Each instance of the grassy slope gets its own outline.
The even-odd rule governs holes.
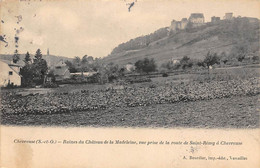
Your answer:
[[[224,51],[227,53],[230,53],[231,49],[238,42],[245,37],[250,36],[250,32],[245,29],[243,24],[245,24],[243,20],[242,21],[238,20],[236,24],[239,26],[236,26],[235,23],[222,21],[221,23],[213,25],[214,24],[208,24],[196,30],[188,32],[184,30],[180,31],[175,34],[159,40],[155,42],[151,43],[145,48],[137,50],[128,51],[124,51],[119,53],[112,54],[104,58],[105,63],[114,62],[120,64],[125,64],[129,62],[133,63],[140,59],[147,57],[150,58],[154,58],[159,65],[164,62],[173,58],[176,59],[180,59],[185,56],[196,59],[203,59],[208,51],[220,53]],[[259,30],[259,27],[255,24],[251,24],[249,29],[254,31],[256,34]],[[258,40],[251,38],[249,45],[254,46],[258,44]],[[233,27],[238,27],[238,30],[233,30]],[[242,34],[241,37],[236,34]]]

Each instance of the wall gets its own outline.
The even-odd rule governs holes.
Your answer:
[[[0,62],[0,84],[1,88],[3,86],[7,86],[8,82],[9,81],[15,85],[20,86],[21,84],[21,78],[14,70],[9,67],[9,65],[1,61]],[[9,72],[12,72],[12,75],[9,75]]]

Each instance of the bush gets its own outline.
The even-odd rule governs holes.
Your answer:
[[[18,88],[18,86],[13,84],[14,83],[8,83],[6,87],[2,87],[1,89],[9,89]]]
[[[98,83],[99,81],[100,76],[99,78],[100,74],[99,73],[95,73],[97,74],[93,74],[92,76],[87,77],[88,84],[89,83]]]
[[[163,73],[162,76],[163,77],[168,77],[168,74],[167,73]]]
[[[153,84],[149,85],[149,88],[156,88],[158,86],[156,84]]]
[[[43,83],[43,88],[56,88],[60,86],[56,83],[48,82],[44,84]]]
[[[219,64],[220,63],[220,59],[217,54],[217,53],[212,54],[209,52],[208,52],[204,60],[204,62],[207,66],[207,67],[211,66],[215,64]]]
[[[139,72],[143,72],[147,73],[156,71],[157,66],[154,59],[152,58],[150,59],[146,58],[142,59],[144,60],[138,60],[135,64],[136,70]]]
[[[130,77],[132,78],[127,78],[126,77],[125,82],[133,84],[131,83],[138,83],[149,82],[153,81],[149,78],[137,77]]]
[[[86,78],[82,78],[82,76],[75,75],[71,77],[72,78],[62,80],[62,81],[57,82],[55,83],[64,84],[82,84],[87,83],[87,79]]]
[[[252,59],[254,62],[259,62],[259,56],[253,56]]]

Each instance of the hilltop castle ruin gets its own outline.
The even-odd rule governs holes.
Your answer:
[[[171,32],[177,32],[175,31],[186,29],[186,27],[190,24],[191,27],[199,27],[203,25],[205,25],[205,21],[204,14],[202,13],[191,13],[191,14],[189,18],[190,19],[184,18],[183,17],[181,21],[172,20],[170,27],[169,27]],[[224,17],[223,16],[224,20],[231,20],[233,17],[233,13],[226,13]],[[212,18],[211,16],[211,21],[212,23],[216,23],[216,22],[220,21],[220,17],[213,16]]]
[[[188,24],[188,23],[192,23],[193,26],[196,27],[200,26],[204,24],[204,15],[201,13],[192,13],[190,17],[188,18],[190,19],[184,18],[180,21],[175,21],[174,19],[171,23],[170,29],[171,31],[182,30],[186,28]]]

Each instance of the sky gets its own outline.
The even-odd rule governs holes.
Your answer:
[[[206,21],[210,21],[211,16],[218,16],[222,18],[228,12],[233,12],[235,16],[243,16],[260,18],[260,0],[163,0],[137,0],[129,13],[127,4],[134,0],[39,0],[30,1],[26,0],[0,0],[0,15],[1,19],[0,26],[0,35],[4,36],[6,42],[8,42],[8,47],[5,42],[0,41],[0,54],[13,54],[16,48],[20,54],[28,52],[34,54],[39,47],[44,55],[46,54],[48,47],[51,55],[71,57],[88,55],[95,57],[104,57],[111,53],[112,49],[120,44],[136,37],[149,34],[160,28],[170,26],[171,21],[189,17],[191,13],[203,13]],[[16,46],[14,37],[20,37]]]

